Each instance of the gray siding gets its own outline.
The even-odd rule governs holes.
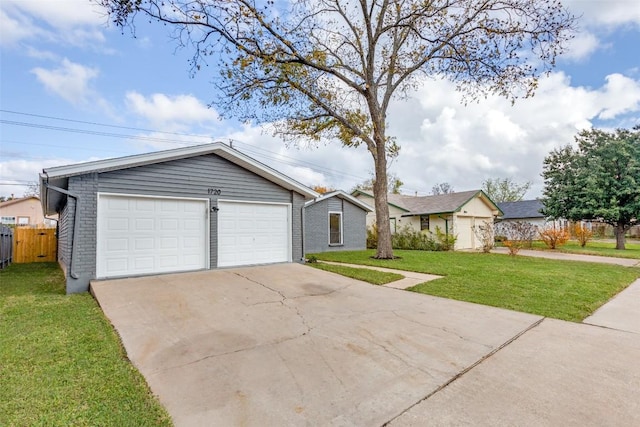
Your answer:
[[[79,215],[80,221],[78,234],[75,238],[74,269],[79,275],[79,279],[67,278],[67,292],[77,292],[86,291],[90,280],[96,277],[96,228],[97,192],[110,193],[175,197],[208,198],[212,207],[217,206],[218,199],[231,200],[292,203],[292,257],[294,261],[302,259],[301,209],[304,204],[304,196],[288,190],[226,160],[213,154],[206,155],[120,170],[78,176],[69,178],[69,191],[79,195]],[[210,266],[214,269],[217,265],[217,215],[213,211],[210,215]],[[67,232],[71,234],[73,219],[72,215],[67,215]],[[220,190],[220,195],[209,195],[209,189]]]
[[[305,252],[310,253],[351,250],[364,250],[366,247],[366,212],[359,207],[349,202],[333,196],[332,198],[309,205],[305,210]],[[343,228],[343,245],[329,245],[329,218],[328,220],[329,211],[336,212],[342,212]]]

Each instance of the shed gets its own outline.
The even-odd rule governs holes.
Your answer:
[[[342,191],[333,191],[305,203],[305,239],[304,244],[306,253],[311,253],[348,250],[366,250],[366,215],[373,210],[370,206]]]
[[[317,197],[318,193],[294,180],[222,143],[214,143],[151,153],[50,168],[40,173],[41,199],[45,214],[59,213],[58,250],[59,262],[65,272],[68,293],[87,291],[91,280],[259,264],[303,261],[303,211],[305,201]]]

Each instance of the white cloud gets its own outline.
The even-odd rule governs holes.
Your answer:
[[[147,97],[137,92],[133,91],[126,94],[125,102],[128,108],[134,113],[144,118],[155,127],[164,131],[180,131],[188,128],[188,126],[196,124],[214,126],[219,122],[219,116],[215,110],[208,107],[195,97],[191,95],[183,95],[171,96],[157,93]]]
[[[83,45],[104,42],[104,36],[101,28],[106,22],[106,17],[103,10],[94,3],[84,0],[3,0],[0,4],[0,23],[2,27],[2,46],[14,45],[21,41],[45,41],[78,45]]]
[[[598,49],[601,47],[599,39],[593,34],[583,30],[575,35],[575,38],[568,43],[567,49],[563,57],[570,60],[579,61],[583,60],[587,58]]]
[[[637,81],[620,74],[613,74],[606,77],[607,82],[601,90],[602,102],[603,108],[598,117],[604,120],[613,119],[618,116],[626,113],[640,111],[640,86]]]
[[[59,96],[75,105],[86,103],[91,99],[95,97],[95,93],[90,86],[91,81],[99,75],[99,70],[96,68],[88,67],[72,62],[65,58],[61,62],[60,67],[53,69],[47,69],[39,67],[32,69],[31,72],[35,74],[39,82],[44,85],[47,90]]]
[[[586,24],[590,26],[614,26],[628,24],[640,26],[640,9],[637,0],[608,0],[604,1],[598,0],[565,0],[563,3],[575,14],[582,17]]]
[[[640,111],[640,81],[617,74],[611,74],[600,88],[573,87],[568,77],[562,73],[555,73],[541,81],[536,97],[519,101],[513,106],[506,100],[492,96],[478,104],[463,106],[453,84],[446,81],[428,81],[405,106],[402,102],[394,103],[389,114],[390,133],[406,137],[397,139],[402,148],[395,167],[408,192],[428,193],[433,185],[439,182],[449,182],[459,191],[480,188],[482,181],[489,177],[512,177],[519,181],[534,181],[534,187],[529,196],[539,195],[542,184],[540,176],[543,159],[552,149],[572,142],[578,130],[591,127],[594,120],[622,120],[630,113]]]

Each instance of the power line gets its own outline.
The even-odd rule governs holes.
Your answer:
[[[130,139],[151,142],[160,142],[184,145],[189,145],[202,143],[204,138],[213,139],[204,135],[189,134],[169,132],[131,127],[112,125],[101,123],[69,119],[0,109],[0,112],[71,122],[122,129],[133,130],[163,134],[184,136],[200,139],[197,141],[180,141],[175,139],[126,134],[74,128],[19,121],[0,119],[0,123],[11,125],[41,129],[59,131],[125,139]],[[367,179],[360,176],[329,168],[310,162],[298,159],[268,150],[253,146],[239,141],[233,140],[233,142],[245,146],[244,150],[270,160],[289,165],[295,166],[301,164],[305,164],[319,171],[347,178],[362,180]],[[282,159],[290,159],[289,161]]]

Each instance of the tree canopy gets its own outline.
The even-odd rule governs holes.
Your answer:
[[[617,249],[625,249],[625,232],[640,221],[640,126],[632,130],[619,129],[612,132],[594,129],[580,132],[575,138],[577,146],[568,145],[554,150],[544,159],[543,174],[545,184],[543,202],[545,207],[543,213],[552,218],[564,218],[572,220],[599,220],[614,226]]]
[[[213,80],[218,93],[211,102],[224,114],[242,119],[270,123],[277,134],[294,143],[335,140],[347,147],[365,146],[373,158],[375,169],[375,206],[378,228],[377,258],[392,258],[386,176],[388,159],[398,154],[399,146],[387,130],[387,111],[392,100],[408,96],[424,78],[446,78],[454,82],[469,101],[479,99],[492,92],[512,100],[533,95],[539,75],[551,70],[572,32],[575,20],[558,0],[316,0],[285,2],[266,0],[92,0],[104,6],[115,25],[133,28],[136,16],[157,21],[172,28],[178,45],[193,49],[192,69],[195,73],[211,63],[215,65]]]
[[[454,192],[455,191],[453,187],[450,183],[446,182],[442,182],[444,183],[439,183],[433,186],[432,189],[431,194],[434,195],[449,194]]]
[[[526,193],[530,188],[532,183],[529,181],[522,183],[515,182],[512,178],[489,178],[482,182],[482,189],[492,201],[496,203],[522,201]]]
[[[405,184],[393,173],[387,173],[387,187],[390,193],[395,194],[401,194],[401,187]],[[351,191],[360,190],[365,191],[374,192],[375,184],[375,176],[371,176],[370,178],[356,185]]]

